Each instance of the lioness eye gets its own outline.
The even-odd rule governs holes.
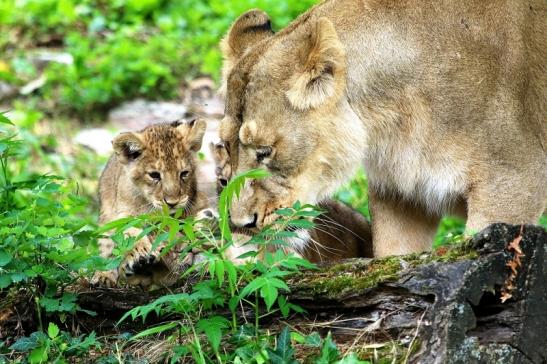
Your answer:
[[[148,172],[148,175],[153,179],[158,181],[161,180],[161,176],[159,172],[155,172],[155,171],[153,172]]]
[[[185,178],[189,175],[189,171],[183,171],[181,172],[180,173],[180,179],[184,179]]]
[[[272,148],[268,146],[261,146],[263,147],[258,147],[256,150],[256,157],[258,162],[260,162],[267,157],[271,155],[272,151]]]
[[[222,178],[219,180],[222,187],[226,187],[228,182],[227,183],[227,179]]]

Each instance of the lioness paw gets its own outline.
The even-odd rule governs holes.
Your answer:
[[[117,270],[112,270],[108,271],[97,271],[92,278],[90,283],[95,286],[99,286],[104,287],[111,288],[117,285],[118,275],[118,274]]]

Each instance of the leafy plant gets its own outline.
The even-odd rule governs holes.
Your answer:
[[[46,333],[40,331],[32,333],[29,337],[23,337],[18,339],[14,344],[10,346],[10,350],[20,353],[29,353],[27,358],[30,364],[49,362],[64,363],[68,363],[68,358],[81,356],[86,353],[92,348],[100,348],[101,346],[97,340],[94,332],[88,335],[82,335],[77,337],[73,337],[69,334],[60,330],[56,324],[50,322]]]
[[[104,264],[101,258],[96,255],[96,247],[93,243],[92,234],[93,226],[78,216],[88,203],[74,192],[75,185],[56,176],[25,174],[27,175],[14,175],[10,163],[12,159],[19,157],[23,145],[14,132],[4,127],[0,127],[0,207],[0,294],[11,288],[26,287],[35,298],[36,310],[41,327],[42,309],[47,313],[71,313],[81,309],[76,302],[75,294],[65,292],[65,288],[94,267]],[[8,126],[12,123],[2,114],[1,123]]]

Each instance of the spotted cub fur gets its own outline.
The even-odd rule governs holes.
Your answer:
[[[103,172],[99,182],[100,208],[100,225],[120,218],[148,213],[154,210],[160,210],[165,207],[173,214],[178,208],[183,210],[182,218],[193,216],[206,207],[207,199],[198,192],[196,176],[197,161],[196,156],[201,146],[206,127],[206,121],[200,119],[189,122],[178,122],[152,125],[138,132],[121,133],[113,141],[114,152]],[[175,251],[160,259],[161,245],[152,250],[153,237],[144,236],[135,243],[133,250],[126,255],[118,269],[110,271],[97,271],[93,279],[93,283],[111,287],[121,279],[126,280],[129,284],[147,286],[154,283],[165,283],[166,278],[172,270]],[[111,257],[115,244],[111,238],[102,238],[99,243],[101,256]],[[143,232],[136,228],[130,228],[124,232],[131,236],[139,236]],[[191,254],[184,258],[191,264]]]

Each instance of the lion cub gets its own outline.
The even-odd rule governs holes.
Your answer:
[[[373,257],[371,229],[369,222],[358,212],[344,204],[335,200],[330,199],[317,204],[326,212],[320,216],[314,219],[315,228],[308,231],[302,230],[297,233],[299,237],[293,238],[291,242],[297,252],[310,261],[316,263],[359,257]],[[216,185],[217,193],[220,194],[231,178],[231,168],[228,150],[222,142],[215,144],[211,143],[210,147],[216,166],[215,172],[217,177]],[[248,240],[244,233],[236,232],[237,239],[241,245],[237,245],[228,253],[235,261],[237,257],[248,250],[252,250],[252,247],[245,247],[244,242]]]
[[[206,127],[205,121],[199,119],[187,123],[179,122],[152,125],[138,132],[126,132],[119,135],[112,141],[114,153],[108,162],[100,178],[99,184],[100,206],[100,225],[120,218],[148,213],[154,210],[160,210],[165,206],[173,213],[180,208],[184,211],[181,218],[195,215],[206,207],[207,199],[198,192],[196,176],[196,154],[200,150]],[[160,280],[172,270],[168,263],[158,257],[163,246],[152,249],[153,237],[143,236],[135,245],[132,251],[126,255],[118,269],[109,271],[97,271],[91,283],[109,286],[116,285],[118,278],[125,279],[129,284],[147,286]],[[103,238],[99,242],[101,257],[111,257],[115,242],[108,238]],[[143,232],[136,228],[126,229],[126,235],[137,236]],[[186,259],[192,259],[191,254]]]

